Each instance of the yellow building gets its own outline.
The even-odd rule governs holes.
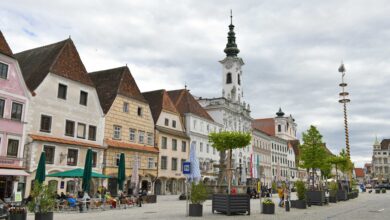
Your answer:
[[[160,154],[157,179],[155,183],[155,192],[157,195],[178,194],[184,192],[185,182],[185,177],[182,173],[182,163],[188,159],[189,153],[189,138],[185,132],[185,127],[179,112],[171,100],[168,94],[165,90],[158,90],[149,92],[143,93],[144,96],[149,102],[155,124],[156,146],[158,146]]]
[[[101,106],[105,115],[104,144],[108,147],[104,154],[104,160],[103,173],[111,177],[108,180],[108,189],[113,195],[117,194],[117,178],[119,158],[121,153],[125,154],[125,162],[127,180],[125,184],[125,190],[131,192],[132,188],[130,181],[132,173],[132,168],[137,157],[140,162],[139,171],[139,187],[143,189],[147,189],[150,193],[154,193],[154,183],[157,176],[158,148],[154,148],[154,123],[148,103],[141,93],[127,66],[90,73],[92,79],[96,87],[98,93]]]

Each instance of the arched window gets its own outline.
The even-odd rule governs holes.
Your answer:
[[[226,79],[226,84],[231,84],[232,82],[232,77],[231,73],[228,73]]]
[[[281,132],[281,125],[278,125],[278,132]]]
[[[241,84],[240,74],[237,75],[238,79],[238,85],[242,85]]]

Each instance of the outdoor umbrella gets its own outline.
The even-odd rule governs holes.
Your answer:
[[[119,162],[118,171],[118,180],[119,190],[123,191],[124,182],[126,178],[125,169],[125,157],[124,153],[121,153]]]
[[[137,195],[138,189],[139,176],[139,172],[138,170],[139,168],[138,157],[139,156],[135,155],[134,163],[132,171],[131,182],[131,183],[135,185],[133,192],[134,195]]]
[[[196,142],[193,141],[191,144],[190,153],[190,159],[191,173],[189,176],[189,180],[190,182],[194,182],[196,183],[201,179],[201,175],[199,167],[199,160],[196,155]]]
[[[36,171],[35,181],[39,181],[37,182],[42,183],[45,181],[46,170],[45,169],[46,159],[45,152],[42,152],[40,158],[37,170]]]
[[[88,149],[86,156],[84,170],[82,180],[83,180],[82,184],[82,188],[84,192],[89,192],[90,188],[90,183],[92,176],[92,150],[90,149]]]
[[[82,178],[84,173],[84,169],[79,168],[75,168],[77,169],[74,169],[66,171],[54,173],[47,175],[47,177],[51,177],[68,178]],[[91,177],[94,178],[111,178],[108,176],[104,175],[100,173],[92,172]]]

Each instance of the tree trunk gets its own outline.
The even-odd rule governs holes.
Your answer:
[[[231,170],[232,164],[232,149],[230,149],[229,152],[229,168],[228,166],[229,177],[228,190],[229,190],[228,194],[231,194],[231,190],[232,178],[232,168]]]
[[[226,159],[226,151],[222,151],[224,150],[220,151],[220,155],[219,168],[219,173],[218,178],[219,182],[219,186],[222,186],[224,183],[225,178],[226,174],[226,161],[225,163]]]

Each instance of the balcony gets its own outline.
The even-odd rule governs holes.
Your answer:
[[[25,160],[24,158],[20,158],[4,156],[0,156],[0,167],[3,168],[10,168],[21,169],[25,168]]]

